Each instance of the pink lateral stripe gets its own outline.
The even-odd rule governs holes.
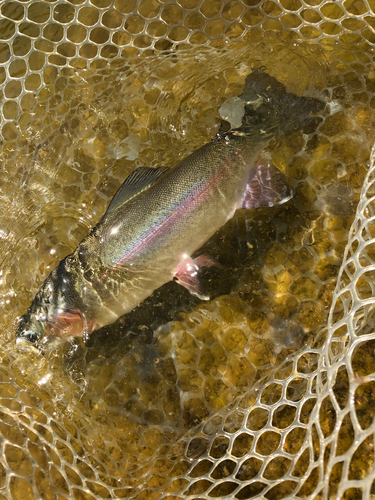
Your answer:
[[[117,265],[121,266],[128,262],[141,252],[145,247],[149,247],[159,238],[168,232],[168,229],[176,223],[183,216],[193,211],[196,205],[199,205],[205,201],[210,195],[212,190],[219,185],[222,179],[227,173],[227,170],[224,164],[224,168],[217,169],[217,173],[211,180],[211,182],[204,183],[203,186],[198,194],[191,194],[174,210],[162,221],[151,229],[138,241],[134,247],[127,252],[125,254],[119,261]],[[230,163],[231,158],[226,160],[226,164]],[[195,203],[192,203],[193,199]]]

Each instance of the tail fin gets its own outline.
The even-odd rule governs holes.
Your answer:
[[[273,77],[265,73],[263,69],[257,69],[247,76],[243,93],[239,96],[245,103],[245,113],[242,119],[242,126],[229,132],[235,135],[265,134],[276,135],[281,132],[297,130],[305,126],[312,120],[313,116],[322,111],[325,107],[325,103],[316,98],[302,97],[287,92],[285,86]]]

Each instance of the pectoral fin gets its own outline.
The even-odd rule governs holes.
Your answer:
[[[271,163],[263,159],[261,159],[257,164],[255,168],[255,172],[249,180],[242,200],[242,204],[241,208],[249,209],[261,207],[268,207],[281,204],[286,202],[292,198],[293,194],[291,187],[287,183],[285,175]]]
[[[70,310],[64,310],[59,314],[53,317],[53,320],[48,322],[45,329],[47,334],[65,338],[72,336],[78,336],[83,334],[84,324],[82,316],[79,310],[72,309]]]
[[[200,281],[197,275],[200,267],[209,266],[213,266],[222,267],[217,261],[205,255],[201,255],[194,259],[187,257],[178,265],[175,275],[175,281],[186,288],[191,294],[196,296],[202,300],[209,300],[210,298]]]
[[[107,215],[115,210],[149,187],[161,176],[168,170],[168,167],[163,167],[151,168],[143,166],[136,169],[127,177],[112,199],[105,214]]]

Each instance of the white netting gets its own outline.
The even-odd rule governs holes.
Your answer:
[[[375,5],[374,1],[265,0],[141,0],[4,1],[0,3],[0,49],[1,135],[0,294],[3,347],[0,352],[0,499],[78,499],[127,498],[147,499],[260,498],[375,498],[374,442],[375,346],[373,319],[375,256],[375,167],[371,149],[374,139],[374,89]],[[272,143],[269,153],[274,163],[286,173],[296,195],[288,205],[255,211],[240,211],[203,249],[226,267],[207,271],[203,278],[213,300],[203,304],[169,283],[124,319],[94,335],[86,348],[78,343],[74,350],[65,345],[45,359],[15,352],[13,326],[52,267],[73,248],[102,214],[109,200],[127,174],[138,165],[172,165],[207,141],[218,131],[220,104],[241,92],[250,68],[262,66],[294,92],[319,97],[329,104],[312,126]]]

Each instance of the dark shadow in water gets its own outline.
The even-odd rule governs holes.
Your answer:
[[[185,288],[176,283],[171,281],[158,289],[133,310],[120,318],[114,323],[94,332],[86,343],[87,350],[86,363],[95,358],[98,351],[105,358],[121,357],[135,347],[141,345],[154,343],[154,332],[160,327],[171,321],[180,320],[180,313],[188,314],[203,301],[190,294]],[[259,225],[255,220],[249,222],[249,217],[245,218],[245,212],[241,211],[222,228],[199,250],[192,257],[203,254],[209,255],[219,262],[224,268],[209,267],[200,269],[199,276],[211,299],[224,295],[230,294],[238,282],[245,267],[254,266],[258,268],[262,267],[262,255],[268,249],[276,235],[276,229],[262,238],[259,229]],[[267,224],[271,219],[275,209],[259,209],[257,218]]]

